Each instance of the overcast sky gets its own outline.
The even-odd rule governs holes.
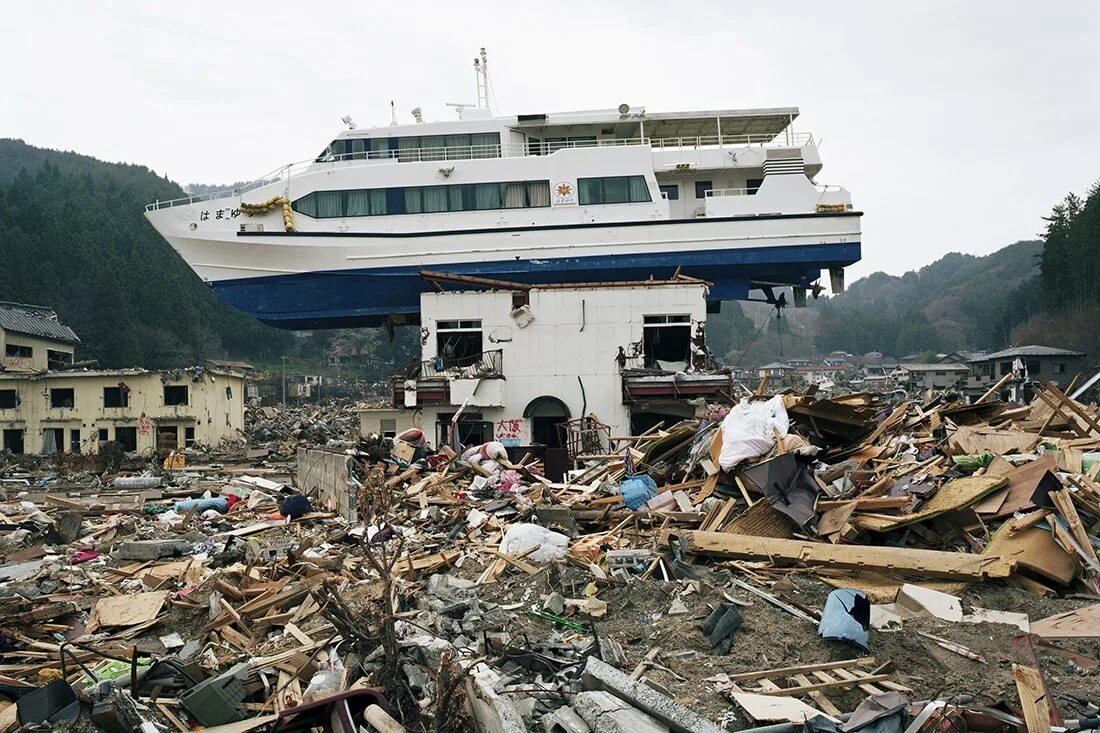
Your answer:
[[[4,40],[0,47],[0,137],[18,137],[34,145],[73,150],[103,159],[144,164],[179,182],[225,183],[251,178],[317,153],[341,126],[339,117],[350,113],[361,126],[389,123],[391,98],[405,121],[417,105],[429,120],[455,117],[445,103],[476,101],[472,59],[481,45],[487,47],[497,112],[506,114],[616,107],[621,101],[653,111],[788,106],[802,109],[795,130],[815,133],[825,166],[817,181],[846,186],[864,215],[863,259],[849,278],[877,270],[899,273],[925,264],[951,250],[982,254],[1041,232],[1043,215],[1069,190],[1081,192],[1100,176],[1100,13],[1089,2],[700,2],[356,2],[262,0],[250,2],[32,2],[4,3]]]

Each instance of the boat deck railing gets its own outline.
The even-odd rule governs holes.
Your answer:
[[[166,201],[157,201],[147,205],[145,210],[150,211],[243,194],[247,192],[306,171],[318,165],[351,166],[364,164],[422,162],[442,162],[460,160],[545,156],[568,149],[648,146],[657,151],[722,149],[728,147],[768,147],[772,148],[801,147],[814,144],[813,133],[794,133],[786,131],[778,136],[769,134],[722,135],[662,138],[618,138],[441,147],[359,151],[338,155],[327,155],[319,158],[287,164],[256,180],[231,189],[208,192]]]
[[[705,198],[717,197],[736,196],[755,195],[759,190],[759,186],[748,188],[736,188],[712,189],[705,192]],[[844,187],[838,185],[818,184],[814,184],[817,191],[821,193],[839,191],[847,191]]]

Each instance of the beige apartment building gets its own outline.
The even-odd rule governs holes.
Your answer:
[[[14,453],[49,454],[57,452],[96,453],[106,442],[117,442],[126,450],[145,454],[197,445],[214,445],[241,437],[244,426],[245,375],[233,369],[196,367],[167,371],[136,369],[73,369],[74,348],[80,339],[47,308],[0,302],[0,341],[5,357],[0,366],[0,449]],[[57,354],[67,354],[67,361]]]

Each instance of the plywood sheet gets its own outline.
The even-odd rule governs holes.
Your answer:
[[[883,532],[930,519],[946,512],[970,506],[991,493],[1006,486],[1009,482],[1003,477],[983,475],[956,479],[945,484],[915,513],[894,517],[856,515],[853,521],[859,528],[871,531]]]
[[[158,616],[169,595],[169,591],[155,591],[150,592],[103,598],[98,601],[93,609],[87,628],[89,632],[96,628],[132,626],[151,621]]]
[[[1057,638],[1100,638],[1100,604],[1096,604],[1035,621],[1031,625],[1031,632],[1048,639]]]

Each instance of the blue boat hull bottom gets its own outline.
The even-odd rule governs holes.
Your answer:
[[[821,270],[849,266],[861,258],[860,242],[845,243],[748,248],[708,251],[621,255],[465,263],[327,271],[219,281],[210,284],[217,295],[235,308],[273,326],[286,329],[332,328],[380,325],[388,316],[407,316],[410,323],[415,321],[420,308],[419,297],[429,288],[419,274],[422,269],[535,284],[579,282],[586,283],[669,278],[676,271],[713,282],[708,298],[712,301],[747,299],[750,280],[808,286],[820,277]]]

